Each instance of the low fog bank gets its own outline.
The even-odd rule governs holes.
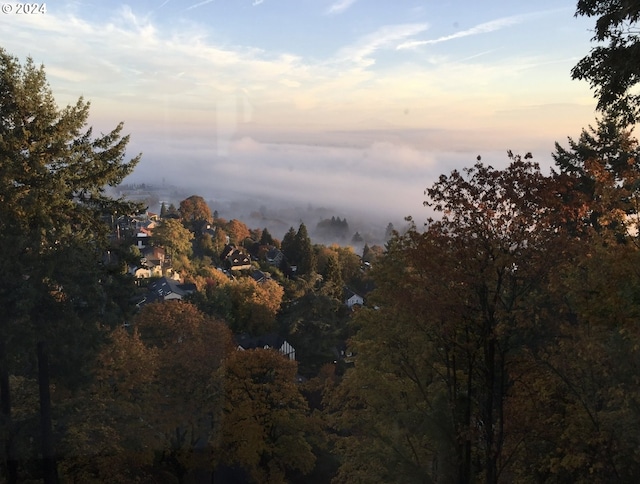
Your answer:
[[[397,230],[403,231],[408,225],[403,217],[386,218],[380,214],[363,212],[335,205],[316,205],[312,202],[284,200],[267,195],[257,196],[247,193],[220,190],[210,191],[169,184],[166,180],[144,182],[128,180],[125,184],[116,190],[118,196],[124,195],[129,199],[144,202],[151,212],[159,213],[162,203],[178,206],[180,201],[194,194],[202,196],[207,202],[212,211],[216,211],[219,218],[240,220],[252,229],[268,229],[272,236],[281,240],[290,227],[297,230],[301,222],[305,224],[314,243],[348,245],[360,252],[365,243],[372,245],[382,245],[386,242],[389,223]],[[332,234],[318,227],[318,223],[336,218],[346,221],[349,229],[340,234]]]
[[[177,204],[192,194],[202,195],[221,218],[241,220],[251,228],[267,228],[278,239],[292,226],[296,229],[302,221],[306,224],[315,242],[349,244],[355,231],[369,243],[383,243],[388,223],[399,229],[405,226],[404,218],[410,214],[420,225],[433,214],[423,203],[425,190],[442,174],[473,165],[480,154],[484,163],[500,168],[509,164],[506,151],[534,153],[534,160],[545,166],[551,165],[552,143],[517,140],[506,146],[478,132],[472,137],[435,130],[368,130],[345,132],[256,133],[249,137],[240,132],[226,138],[194,129],[187,134],[167,133],[162,137],[138,135],[132,138],[131,152],[143,152],[142,161],[125,183],[152,185],[156,190],[149,210],[159,210],[159,201]],[[340,240],[325,239],[315,229],[318,223],[332,217],[347,218],[350,233]]]

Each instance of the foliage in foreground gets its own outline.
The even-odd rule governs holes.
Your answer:
[[[356,315],[357,332],[352,342],[357,362],[330,398],[334,430],[338,432],[343,461],[336,482],[370,482],[376,474],[384,482],[576,482],[635,481],[640,477],[637,436],[632,431],[640,422],[636,377],[640,354],[640,334],[637,327],[640,298],[639,247],[636,234],[638,187],[637,141],[620,130],[607,157],[581,158],[591,141],[602,147],[598,138],[584,139],[558,154],[558,159],[572,159],[581,170],[571,170],[568,163],[551,176],[543,176],[536,165],[513,155],[511,166],[501,171],[478,164],[464,172],[443,176],[427,191],[428,203],[443,215],[420,232],[416,227],[392,239],[373,273],[377,285],[367,307]]]

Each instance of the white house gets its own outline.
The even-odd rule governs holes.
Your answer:
[[[357,294],[348,288],[345,287],[344,296],[345,304],[350,308],[352,308],[357,305],[361,306],[365,303],[363,297]]]

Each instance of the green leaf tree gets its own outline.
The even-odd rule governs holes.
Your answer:
[[[168,209],[167,207],[166,216],[168,217],[175,218],[179,218],[179,214],[178,210],[173,203],[170,203]]]
[[[636,452],[638,437],[631,429],[638,428],[640,417],[638,403],[640,396],[635,380],[640,362],[640,334],[637,325],[640,284],[636,268],[639,255],[638,248],[632,244],[611,243],[611,237],[594,231],[582,236],[578,251],[561,262],[551,282],[548,298],[540,302],[537,327],[553,327],[554,337],[548,344],[528,348],[526,355],[529,360],[518,376],[519,385],[512,388],[509,410],[513,427],[518,427],[524,451],[514,455],[511,480],[517,482],[534,477],[537,481],[558,482],[635,482],[640,477],[640,461]]]
[[[191,255],[192,251],[192,245],[193,233],[183,226],[183,225],[178,219],[164,219],[162,223],[153,230],[153,238],[154,244],[164,247],[172,257],[179,255]]]

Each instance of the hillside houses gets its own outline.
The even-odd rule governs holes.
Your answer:
[[[263,283],[270,279],[270,277],[269,273],[266,273],[260,270],[253,270],[250,275],[255,281],[259,283]]]
[[[164,277],[149,284],[147,292],[139,301],[137,304],[138,307],[154,302],[160,301],[181,300],[186,296],[193,293],[197,290],[195,284],[183,284],[171,279]]]
[[[227,244],[221,253],[220,258],[227,269],[234,271],[251,270],[251,259],[249,255],[241,249],[232,244]]]
[[[284,255],[282,251],[275,247],[271,247],[268,251],[266,255],[266,261],[271,265],[279,268],[284,259]]]
[[[239,336],[235,336],[236,350],[271,349],[291,360],[297,360],[300,375],[311,376],[324,364],[343,360],[346,354],[347,322],[357,308],[364,305],[368,277],[361,258],[347,248],[324,247],[319,244],[311,247],[324,263],[307,274],[300,275],[288,260],[277,241],[262,242],[259,230],[239,238],[237,234],[229,240],[226,222],[218,220],[205,224],[199,235],[190,227],[186,238],[176,230],[176,240],[189,240],[192,251],[172,252],[171,244],[173,235],[167,237],[156,230],[156,243],[152,243],[155,230],[165,219],[155,221],[152,216],[137,218],[136,232],[140,235],[140,263],[129,272],[138,279],[139,292],[135,300],[139,309],[150,303],[185,300],[207,315],[224,320]],[[343,259],[346,277],[332,292],[325,291],[322,274],[328,257]],[[172,269],[172,261],[181,268],[181,275]],[[314,333],[312,337],[302,334],[307,330]],[[161,239],[167,248],[156,246]],[[275,331],[279,332],[263,335],[262,331]]]
[[[129,266],[128,271],[131,274],[137,279],[143,279],[161,277],[165,276],[175,281],[180,279],[179,274],[173,269],[171,257],[167,256],[164,248],[155,246],[148,245],[140,249],[141,256],[138,264]]]

